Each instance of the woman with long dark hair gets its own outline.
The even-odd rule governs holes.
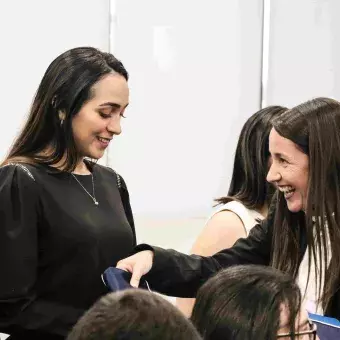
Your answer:
[[[224,249],[231,247],[240,238],[248,236],[249,232],[256,224],[267,216],[268,208],[276,188],[266,181],[266,177],[270,163],[270,159],[268,141],[270,131],[272,127],[272,120],[287,110],[287,108],[279,106],[270,106],[258,111],[248,118],[241,131],[237,145],[234,161],[232,177],[229,189],[227,196],[216,199],[218,206],[208,220],[203,230],[198,237],[190,253],[205,256],[210,256]],[[183,299],[179,298],[177,301],[177,306],[185,315],[190,316],[194,303],[194,299]]]
[[[211,276],[224,267],[240,264],[255,264],[270,265],[298,279],[303,286],[302,292],[312,312],[318,312],[336,318],[340,318],[340,180],[340,102],[327,98],[317,98],[301,104],[287,111],[274,120],[269,139],[269,146],[272,162],[267,178],[269,182],[273,183],[279,190],[269,211],[267,219],[253,228],[247,238],[239,240],[232,248],[224,250],[210,257],[182,254],[173,250],[165,250],[147,245],[141,245],[135,250],[140,252],[117,263],[117,267],[133,272],[131,282],[134,286],[138,285],[140,277],[145,274],[150,284],[150,288],[173,296],[194,297],[199,287]]]
[[[108,292],[101,280],[101,272],[115,261],[128,256],[136,243],[135,233],[128,193],[124,180],[110,168],[96,164],[96,160],[100,159],[113,138],[121,133],[120,122],[129,101],[128,74],[122,63],[112,55],[90,47],[71,49],[57,57],[49,66],[40,84],[33,102],[28,119],[0,168],[0,331],[11,334],[11,339],[63,339],[82,314],[101,296]]]

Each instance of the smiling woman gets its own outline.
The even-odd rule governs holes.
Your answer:
[[[9,333],[12,339],[63,339],[82,314],[100,297],[108,292],[101,280],[103,270],[129,254],[136,243],[136,239],[128,192],[124,181],[114,170],[98,165],[95,161],[101,158],[112,139],[121,133],[121,119],[129,102],[128,74],[122,63],[112,55],[90,47],[68,50],[56,58],[48,68],[38,89],[27,121],[0,168],[0,273],[0,332]]]
[[[308,308],[310,312],[317,312],[340,319],[340,175],[340,102],[327,98],[315,98],[290,109],[273,120],[269,143],[272,161],[267,180],[275,183],[279,188],[269,210],[268,217],[252,229],[248,237],[237,241],[233,247],[221,251],[209,257],[182,254],[173,250],[166,250],[148,245],[140,245],[135,249],[136,254],[119,262],[117,267],[132,272],[131,285],[138,285],[140,277],[144,275],[151,289],[173,296],[186,297],[193,297],[204,282],[222,268],[243,264],[253,264],[270,265],[297,278]]]

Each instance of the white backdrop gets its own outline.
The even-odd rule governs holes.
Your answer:
[[[0,39],[1,43],[0,64],[0,86],[1,112],[0,135],[0,160],[4,157],[14,137],[23,123],[36,90],[45,71],[54,58],[66,50],[77,46],[90,45],[109,51],[109,38],[110,0],[60,0],[56,1],[36,0],[21,0],[9,1],[0,1]]]
[[[130,74],[131,100],[124,126],[125,130],[109,150],[109,164],[117,169],[125,178],[128,184],[137,225],[139,240],[185,249],[203,225],[206,217],[210,212],[214,197],[226,193],[229,184],[234,150],[241,127],[246,119],[260,107],[262,39],[262,1],[216,0],[169,0],[165,1],[151,0],[112,0],[113,23],[111,51],[123,60]]]
[[[264,93],[264,99],[267,104],[273,104],[280,103],[288,106],[292,106],[316,96],[328,96],[340,100],[340,24],[339,20],[340,6],[340,0],[269,0],[271,12],[270,23],[269,64],[267,88]]]

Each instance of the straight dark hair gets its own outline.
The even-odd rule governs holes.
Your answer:
[[[66,340],[161,340],[201,340],[200,335],[190,321],[173,305],[162,297],[153,293],[139,289],[132,289],[121,292],[112,293],[103,297],[94,304],[77,323]]]
[[[281,106],[270,106],[260,110],[252,115],[246,122],[243,127],[240,134],[235,154],[233,170],[231,182],[227,196],[216,199],[217,204],[225,204],[231,201],[235,200],[239,201],[249,209],[261,210],[266,204],[269,206],[272,196],[275,191],[274,187],[266,181],[266,177],[268,170],[268,161],[270,156],[269,151],[269,134],[272,127],[272,123],[273,119],[279,116],[288,109]]]
[[[272,256],[271,265],[296,277],[298,273],[301,256],[300,246],[302,232],[306,235],[307,246],[309,251],[308,282],[311,268],[311,258],[316,262],[315,273],[317,280],[317,290],[324,310],[328,309],[331,298],[339,288],[340,258],[340,226],[339,222],[340,212],[340,102],[327,98],[315,98],[291,109],[273,121],[273,126],[277,133],[295,143],[298,148],[309,157],[309,169],[307,202],[305,212],[293,213],[289,211],[283,193],[278,193],[273,235]],[[322,277],[326,278],[323,291],[321,291]],[[327,241],[329,235],[330,249]],[[330,259],[329,268],[327,265]]]
[[[76,148],[72,128],[72,119],[86,102],[92,98],[93,94],[92,89],[93,85],[106,75],[113,72],[118,73],[128,80],[128,74],[122,63],[109,53],[102,52],[92,47],[79,47],[67,51],[60,55],[50,64],[43,77],[32,104],[28,118],[21,132],[16,139],[7,156],[1,165],[5,165],[12,162],[44,163],[48,165],[57,164],[65,157],[62,167],[64,171],[74,171],[80,157]],[[62,126],[60,123],[59,112],[63,112],[65,116]],[[49,147],[50,151],[47,155],[43,154]]]
[[[294,339],[295,325],[301,306],[301,293],[299,288],[290,276],[268,266],[248,265],[238,265],[222,270],[209,280],[199,289],[191,320],[205,340],[256,340],[260,339],[275,340],[279,331],[281,307],[283,303],[287,307],[289,314],[289,323],[291,339]]]

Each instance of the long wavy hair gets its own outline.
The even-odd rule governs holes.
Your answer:
[[[67,51],[60,55],[50,64],[43,77],[33,101],[27,121],[22,130],[15,140],[1,166],[13,162],[44,163],[48,165],[56,164],[63,160],[62,168],[66,171],[74,171],[80,157],[76,148],[72,128],[72,119],[80,110],[83,105],[93,97],[92,86],[107,74],[113,72],[118,73],[128,80],[128,74],[122,63],[111,54],[103,52],[91,47],[79,47]],[[64,123],[60,124],[59,112],[63,112],[65,116]],[[51,151],[46,154],[47,149]]]
[[[216,199],[217,204],[225,204],[231,201],[235,200],[239,201],[249,209],[260,210],[266,204],[269,206],[272,196],[275,191],[274,187],[266,181],[266,177],[268,170],[268,161],[270,156],[269,151],[269,134],[272,127],[272,120],[277,117],[289,109],[281,106],[270,106],[260,110],[252,115],[245,123],[241,131],[235,154],[232,177],[231,182],[227,196]]]
[[[340,258],[340,163],[340,102],[327,98],[316,98],[299,105],[289,110],[273,121],[273,127],[281,136],[294,142],[300,150],[309,156],[309,171],[307,201],[305,212],[292,213],[288,209],[283,193],[278,193],[274,225],[271,264],[275,267],[296,277],[298,273],[301,256],[301,235],[306,235],[306,241],[309,252],[309,261],[307,282],[309,282],[311,267],[311,258],[316,262],[315,273],[317,280],[317,289],[322,307],[326,310],[332,297],[339,288]],[[322,277],[327,277],[322,291]],[[330,249],[328,243],[328,238],[330,242]]]

